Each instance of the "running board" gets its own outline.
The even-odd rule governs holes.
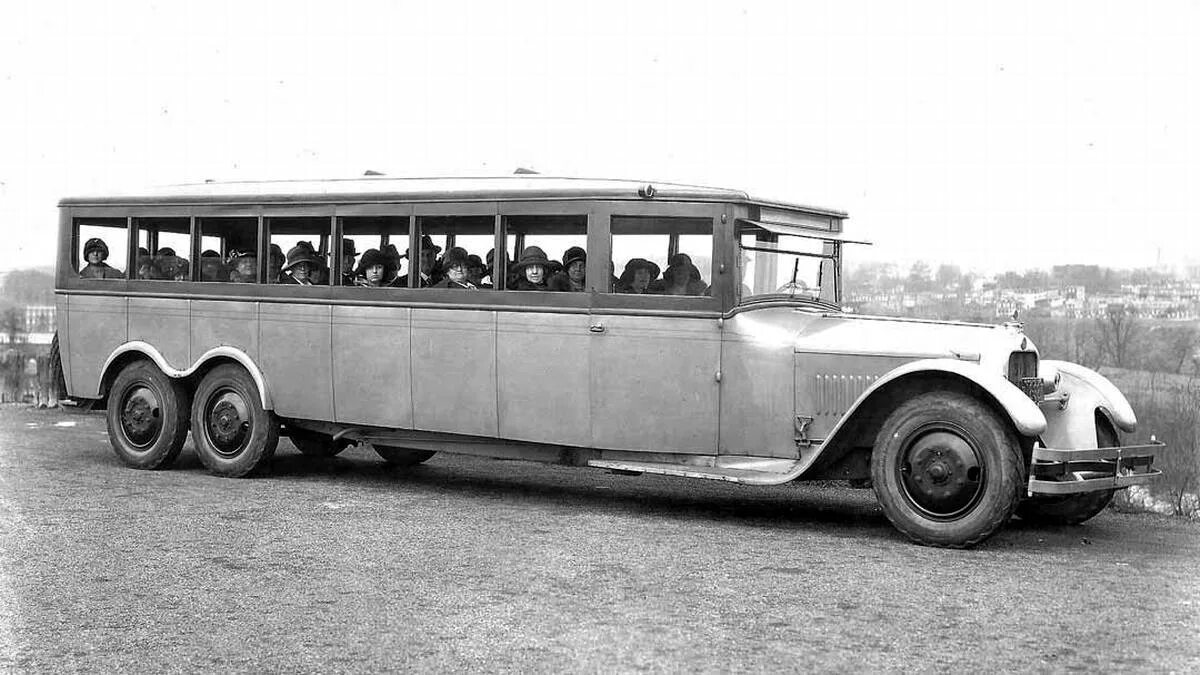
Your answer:
[[[775,485],[794,480],[797,476],[800,462],[791,460],[758,460],[732,458],[728,460],[721,460],[722,466],[697,466],[672,463],[661,463],[607,460],[588,460],[588,467],[608,469],[616,472],[643,473],[725,481],[750,485]]]

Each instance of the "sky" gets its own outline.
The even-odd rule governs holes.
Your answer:
[[[0,270],[53,264],[58,198],[115,189],[214,180],[350,177],[369,169],[399,176],[510,174],[518,166],[556,175],[674,181],[743,189],[753,195],[847,210],[847,233],[874,243],[847,251],[854,261],[951,263],[984,272],[1078,263],[1126,267],[1200,265],[1200,133],[1200,55],[1189,37],[1200,30],[1200,2],[1149,2],[648,2],[263,2],[9,2],[0,29],[0,238]]]

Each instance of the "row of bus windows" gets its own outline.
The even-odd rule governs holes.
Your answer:
[[[132,264],[128,262],[129,236],[126,219],[76,219],[77,269],[82,278],[129,278],[151,280],[320,285],[391,287],[580,291],[587,289],[587,216],[503,216],[504,256],[495,256],[495,219],[491,216],[416,217],[418,252],[409,252],[408,217],[339,217],[342,234],[340,267],[334,265],[329,217],[265,218],[266,260],[258,243],[257,217],[198,217],[195,224],[199,239],[199,264],[195,270],[189,260],[191,224],[190,218],[131,218],[137,243]],[[611,259],[605,285],[610,292],[702,296],[710,293],[713,247],[712,220],[705,218],[614,216],[611,222]]]

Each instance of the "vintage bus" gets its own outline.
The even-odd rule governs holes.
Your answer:
[[[1120,446],[1119,434],[1135,430],[1136,418],[1125,398],[1104,377],[1075,364],[1043,360],[1015,322],[997,326],[865,316],[841,311],[844,212],[755,198],[741,191],[684,185],[521,175],[503,177],[205,183],[61,200],[56,288],[65,380],[70,395],[106,408],[109,437],[116,454],[133,468],[167,468],[189,435],[204,466],[220,476],[246,476],[266,468],[282,434],[306,454],[333,455],[351,444],[368,444],[388,463],[411,466],[442,452],[561,463],[631,474],[648,473],[758,485],[847,478],[872,486],[889,520],[910,539],[929,545],[964,547],[983,541],[1011,517],[1074,524],[1096,515],[1119,489],[1152,479],[1154,445]]]

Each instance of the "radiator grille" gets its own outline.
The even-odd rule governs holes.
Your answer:
[[[1023,379],[1032,378],[1036,378],[1038,369],[1038,358],[1036,352],[1022,351],[1024,352],[1011,352],[1008,364],[1008,379],[1014,384],[1020,386]]]

